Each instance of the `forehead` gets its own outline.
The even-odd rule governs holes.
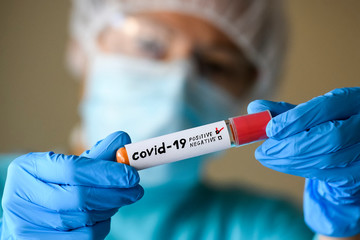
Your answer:
[[[177,34],[181,35],[196,44],[200,44],[204,46],[220,46],[237,49],[237,46],[219,29],[215,26],[209,22],[203,19],[190,15],[181,13],[166,11],[155,11],[151,12],[142,12],[130,15],[132,18],[142,20],[143,22],[150,21],[154,23],[167,28]]]

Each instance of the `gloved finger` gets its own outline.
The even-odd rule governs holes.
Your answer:
[[[74,234],[67,234],[69,235],[63,234],[71,238],[68,239],[87,239],[91,238],[93,240],[103,240],[107,236],[110,231],[110,219],[108,219],[108,220],[96,223],[96,224],[90,227],[84,227],[70,231]]]
[[[327,181],[334,181],[334,179],[344,181],[360,181],[360,173],[352,173],[352,166],[360,161],[360,143],[341,149],[338,151],[308,158],[299,159],[287,158],[276,158],[267,155],[263,155],[262,151],[257,149],[254,156],[259,160],[261,164],[271,169],[281,172],[302,177],[322,180]],[[345,172],[348,171],[348,174]]]
[[[284,102],[277,102],[265,100],[257,100],[253,101],[248,105],[247,110],[249,114],[255,113],[268,110],[271,112],[272,117],[274,117],[280,114],[296,107],[296,105]]]
[[[110,219],[95,223],[94,225],[81,227],[76,229],[71,229],[71,231],[63,230],[59,231],[57,230],[51,231],[48,229],[40,229],[36,228],[32,229],[24,235],[24,239],[30,239],[31,236],[37,236],[33,239],[40,240],[59,239],[64,240],[84,239],[99,240],[104,240],[110,231],[110,227],[111,223]]]
[[[360,131],[360,114],[351,116],[348,120],[333,121],[329,121],[318,125],[306,131],[304,131],[280,140],[270,138],[261,145],[258,149],[258,156],[263,159],[267,157],[275,158],[290,158],[295,161],[335,152],[341,149],[349,147],[360,142]],[[326,164],[330,164],[335,166],[339,163],[347,161],[341,158],[331,163],[324,163],[323,167],[330,167]]]
[[[81,156],[89,158],[105,160],[114,161],[116,161],[116,151],[120,148],[127,144],[131,143],[130,137],[127,133],[120,131],[111,134],[104,139],[97,142],[91,149],[86,151],[79,156]]]
[[[338,167],[327,169],[321,169],[317,170],[319,173],[314,172],[313,176],[321,176],[319,177],[314,177],[311,179],[317,179],[321,180],[325,182],[334,188],[342,188],[338,189],[343,193],[347,191],[345,188],[349,189],[347,196],[350,198],[354,196],[355,192],[350,189],[356,187],[354,186],[359,186],[360,182],[360,159],[358,154],[358,157],[355,156],[352,162],[348,165],[344,167]],[[336,191],[331,194],[338,199],[342,197],[337,195]],[[357,147],[358,151],[360,148],[360,143]],[[358,199],[360,198],[355,198]]]
[[[87,226],[92,226],[98,222],[103,221],[112,217],[118,210],[118,208],[104,210],[102,211],[91,210],[87,211],[82,211],[79,209],[76,211],[72,211],[64,210],[59,211],[47,208],[28,201],[20,197],[16,199],[11,199],[14,201],[6,201],[4,209],[6,209],[6,221],[10,223],[14,221],[14,225],[20,226],[22,225],[27,225],[30,223],[34,223],[38,226],[64,231],[68,231],[74,229]],[[19,218],[18,213],[21,213],[21,218]],[[11,210],[16,209],[16,212]]]
[[[65,211],[93,211],[91,210],[101,211],[118,208],[135,202],[143,196],[144,192],[143,188],[139,184],[131,188],[126,188],[122,189],[118,188],[99,188],[76,186],[72,186],[51,184],[40,182],[35,185],[36,189],[28,189],[25,194],[21,191],[22,187],[18,188],[17,194],[26,200],[33,203],[58,212]],[[46,192],[48,194],[38,194]]]
[[[60,185],[45,183],[33,178],[29,178],[25,180],[34,187],[23,191],[23,184],[16,188],[16,193],[25,200],[52,210],[61,211],[85,211],[96,210],[101,211],[121,207],[135,202],[143,196],[144,192],[143,188],[139,184],[131,188],[99,188],[76,186]],[[38,194],[46,192],[48,194]],[[34,181],[38,181],[38,183],[33,183]]]
[[[56,154],[52,152],[48,152],[44,153],[30,153],[22,156],[13,161],[9,168],[13,171],[18,172],[25,171],[41,181],[50,183],[77,186],[82,186],[106,188],[130,188],[136,186],[139,182],[139,176],[137,171],[133,168],[125,164],[121,164],[114,162],[88,158],[71,155]]]
[[[4,220],[15,229],[10,230],[24,236],[38,236],[29,234],[33,232],[37,234],[41,232],[45,235],[45,233],[54,234],[55,232],[59,234],[64,231],[72,232],[79,228],[95,226],[98,222],[108,221],[119,209],[110,209],[106,211],[99,212],[95,211],[85,212],[59,212],[42,207],[24,200],[25,201],[15,201],[11,202],[12,208],[14,207],[20,211],[21,209],[21,219],[16,212],[10,211],[4,216]],[[46,238],[50,240],[54,238]],[[41,239],[40,237],[35,239]]]
[[[9,167],[7,183],[4,193],[3,200],[6,202],[15,200],[11,198],[15,194],[25,200],[40,206],[57,211],[75,211],[104,210],[118,208],[130,204],[140,199],[143,195],[144,191],[140,185],[129,188],[100,188],[80,186],[63,185],[53,184],[46,182],[40,181],[25,171],[14,171],[14,167],[13,165]]]
[[[324,95],[314,98],[307,102],[300,104],[294,108],[275,117],[271,120],[267,126],[266,132],[269,137],[278,139],[282,139],[300,132],[322,123],[333,120],[343,120],[348,118],[353,115],[358,114],[360,110],[360,87],[353,88],[348,88],[336,89]]]
[[[39,240],[50,240],[48,239],[57,240],[65,240],[82,239],[103,240],[107,236],[110,231],[110,219],[105,221],[97,223],[94,225],[80,228],[70,231],[66,231],[52,230],[48,228],[44,227],[40,227],[35,225],[31,226],[29,223],[26,225],[20,226],[16,226],[16,229],[13,229],[12,236],[16,239]]]

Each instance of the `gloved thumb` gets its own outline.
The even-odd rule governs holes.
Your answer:
[[[118,131],[111,134],[104,139],[99,141],[89,150],[87,150],[80,155],[81,156],[89,158],[107,160],[112,161],[116,161],[116,151],[120,148],[127,144],[131,143],[130,137],[127,133],[120,131]]]
[[[274,117],[295,107],[297,106],[295,105],[284,102],[277,102],[265,100],[257,100],[253,101],[248,105],[247,110],[249,114],[268,110],[271,112],[272,116],[273,117]]]

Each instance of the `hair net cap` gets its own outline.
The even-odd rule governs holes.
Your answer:
[[[285,47],[285,20],[281,0],[73,0],[72,17],[70,24],[71,34],[82,46],[86,53],[90,53],[95,47],[95,40],[101,30],[106,26],[121,22],[122,16],[128,13],[155,11],[173,11],[192,15],[204,19],[215,26],[224,33],[245,53],[248,58],[257,68],[259,74],[257,80],[257,84],[254,90],[253,97],[264,97],[274,85],[277,78],[282,63]]]

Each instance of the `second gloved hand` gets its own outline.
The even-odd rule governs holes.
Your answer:
[[[70,156],[51,152],[41,153],[29,153],[14,160],[9,167],[4,192],[2,204],[4,210],[1,239],[104,239],[110,230],[110,219],[122,206],[130,204],[140,199],[143,194],[143,190],[139,183],[139,176],[136,170],[129,166],[114,162],[117,149],[130,142],[128,135],[123,132],[116,132],[96,144],[92,149],[85,152],[80,156]]]
[[[306,185],[304,195],[304,211],[306,223],[316,232],[324,235],[338,237],[352,236],[360,233],[360,88],[346,88],[342,89],[336,89],[322,96],[317,97],[305,103],[296,106],[288,103],[259,100],[252,102],[247,109],[251,113],[269,109],[274,117],[269,123],[266,130],[269,138],[255,151],[256,158],[265,166],[278,171],[299,176],[306,177]]]

